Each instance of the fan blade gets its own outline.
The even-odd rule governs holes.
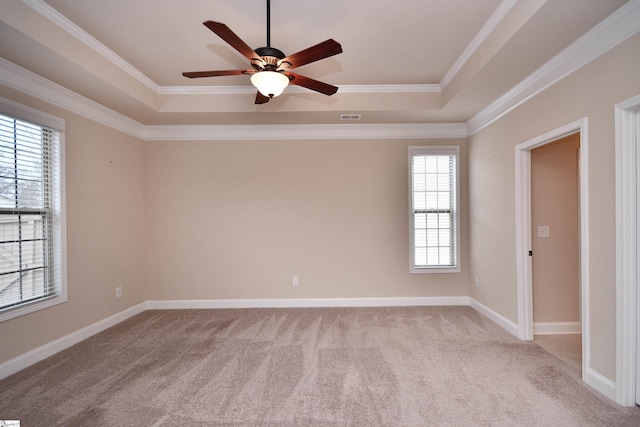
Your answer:
[[[252,74],[256,71],[252,70],[222,70],[220,71],[206,71],[186,72],[182,72],[183,76],[190,78],[215,77],[216,76],[228,76],[248,74]]]
[[[287,63],[291,64],[291,68],[296,68],[343,52],[341,45],[332,39],[330,39],[323,42],[284,58],[285,59],[280,60],[278,64]]]
[[[213,32],[244,56],[251,61],[257,60],[261,61],[260,56],[231,30],[225,24],[212,21],[207,21],[202,23],[209,28]]]
[[[289,72],[285,73],[290,79],[290,83],[310,89],[314,91],[322,93],[329,96],[334,94],[338,91],[338,87],[330,85],[326,83],[315,80],[304,76]]]
[[[264,95],[259,91],[257,91],[256,99],[255,100],[255,104],[263,104],[269,102],[270,98]]]

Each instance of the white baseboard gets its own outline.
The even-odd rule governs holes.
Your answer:
[[[595,371],[590,368],[584,369],[584,376],[583,381],[591,387],[605,396],[615,402],[616,400],[616,384],[612,381]]]
[[[469,298],[465,296],[457,297],[391,297],[369,298],[312,298],[290,299],[225,299],[203,300],[155,300],[147,301],[147,309],[209,309],[232,308],[286,308],[335,307],[379,307],[402,306],[460,306],[469,305]]]
[[[582,329],[581,322],[577,321],[572,322],[534,322],[533,326],[534,330],[534,335],[546,335],[569,334],[582,334]]]
[[[111,327],[135,315],[147,310],[147,303],[141,303],[137,305],[99,321],[93,324],[41,346],[0,364],[0,380],[14,374],[27,367],[45,359],[90,337]]]
[[[518,325],[496,312],[474,299],[469,296],[469,305],[477,311],[487,317],[495,323],[502,327],[514,336],[518,337]]]

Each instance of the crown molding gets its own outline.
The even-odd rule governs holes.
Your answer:
[[[21,0],[26,4],[33,9],[67,32],[72,36],[86,45],[127,73],[142,84],[151,90],[158,93],[159,85],[121,57],[107,47],[50,6],[42,0]]]
[[[398,124],[280,125],[246,126],[146,126],[14,64],[0,57],[0,83],[84,117],[144,140],[156,140],[289,139],[421,138],[464,138],[481,130],[550,86],[640,31],[640,0],[631,0],[544,65],[473,117],[465,124]],[[212,93],[213,87],[161,87],[61,15],[41,0],[21,0],[29,5],[116,63],[158,94],[185,93],[186,88],[193,93]],[[441,85],[396,85],[368,86],[362,85],[341,87],[342,93],[363,93],[436,92],[441,90]],[[253,88],[248,86],[232,89],[253,92]],[[506,0],[499,6],[506,8],[511,0]]]
[[[255,93],[256,90],[254,86],[247,85],[245,86],[159,86],[157,90],[157,95],[224,95],[247,94]],[[344,94],[381,93],[441,93],[440,85],[436,84],[408,84],[404,85],[340,85],[339,92]],[[308,93],[308,89],[303,88],[295,85],[289,85],[286,90],[289,93]]]
[[[203,95],[220,94],[240,94],[255,93],[255,88],[251,86],[161,86],[147,76],[139,70],[50,6],[42,0],[21,0],[26,4],[52,22],[108,60],[158,95],[180,95],[199,94]],[[407,85],[340,85],[340,93],[426,93],[441,92],[441,84],[409,84]],[[293,93],[305,93],[305,89],[295,86],[290,86],[287,91]],[[516,0],[503,0],[507,2]]]
[[[467,126],[471,136],[497,120],[565,77],[579,69],[606,52],[640,31],[640,0],[631,0],[558,54],[503,95],[467,121]]]
[[[441,93],[441,84],[405,84],[403,85],[399,84],[397,85],[341,85],[339,89],[340,93],[351,93],[355,94],[362,93]]]
[[[259,125],[243,126],[221,125],[202,126],[192,125],[181,126],[177,125],[144,125],[4,59],[0,57],[0,83],[6,86],[84,117],[143,140],[184,140],[188,141],[199,140],[251,140],[316,139],[374,139],[467,138],[467,126],[463,123],[451,124],[347,124],[325,125]]]
[[[11,88],[94,121],[136,137],[140,138],[143,134],[144,125],[74,92],[0,57],[0,83]]]
[[[145,126],[143,139],[150,141],[173,140],[193,141],[202,140],[212,141],[229,140],[263,140],[330,139],[334,140],[357,139],[418,139],[441,138],[466,138],[468,134],[465,123],[408,123],[406,124],[320,124],[282,125],[186,125],[155,125]]]
[[[256,91],[256,87],[247,85],[248,86],[159,86],[157,93],[159,95],[225,95],[248,94],[254,94]],[[288,87],[286,91],[290,91]]]
[[[490,34],[492,33],[518,0],[502,0],[502,1],[478,33],[461,54],[453,65],[443,77],[439,85],[442,89],[446,88],[460,71]]]

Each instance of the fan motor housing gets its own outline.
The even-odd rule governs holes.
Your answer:
[[[274,57],[278,59],[284,59],[286,55],[281,51],[278,49],[271,47],[261,47],[256,49],[255,48],[255,52],[262,57],[266,56],[269,57]]]
[[[256,53],[260,56],[263,63],[264,67],[258,66],[268,71],[275,71],[279,66],[280,61],[285,58],[285,54],[281,51],[275,48],[269,47],[262,47],[255,50]]]

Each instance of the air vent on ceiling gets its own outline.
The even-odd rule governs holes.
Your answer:
[[[357,121],[361,119],[361,114],[341,114],[339,118],[343,121]]]

